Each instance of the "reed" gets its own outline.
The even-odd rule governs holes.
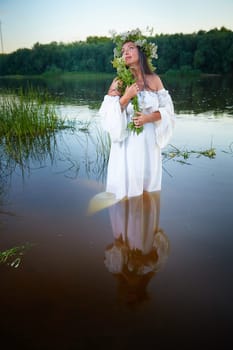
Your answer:
[[[66,128],[65,123],[56,113],[54,105],[49,102],[49,98],[47,94],[42,94],[38,91],[30,89],[25,93],[21,88],[17,95],[10,94],[6,94],[0,98],[0,138],[3,138],[7,141],[13,141],[16,139],[21,140],[25,138],[33,138],[36,136],[42,136],[51,132],[57,131]]]
[[[209,149],[203,150],[182,150],[175,146],[170,144],[170,150],[162,152],[163,158],[163,160],[175,159],[175,157],[177,161],[186,164],[191,164],[186,161],[190,158],[191,155],[196,154],[197,157],[203,156],[213,159],[216,157],[216,152],[215,148],[212,147],[212,143],[211,141],[211,146]],[[179,158],[184,158],[180,160]]]
[[[48,156],[53,160],[56,147],[56,133],[61,130],[68,128],[74,129],[74,125],[63,119],[57,114],[54,103],[48,94],[34,89],[28,88],[25,92],[21,88],[17,93],[9,91],[5,91],[0,97],[0,179],[6,178],[9,175],[18,167],[21,169],[23,177],[26,169],[30,170],[30,162],[36,162],[42,164]]]
[[[105,132],[103,131],[101,127],[97,126],[95,128],[95,141],[94,141],[96,149],[96,156],[95,169],[98,175],[98,179],[102,179],[102,181],[104,181],[106,177],[107,167],[110,151],[111,145],[111,141],[109,135]]]
[[[100,128],[102,127],[96,126],[95,130],[96,132],[96,148],[97,158],[101,156],[105,162],[107,162],[109,158],[111,143],[111,141],[109,135]]]

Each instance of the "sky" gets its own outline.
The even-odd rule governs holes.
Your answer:
[[[154,34],[192,33],[202,30],[209,30],[215,28],[219,29],[223,26],[233,31],[233,0],[197,0],[193,1],[181,0],[136,0],[132,1],[128,0],[0,0],[0,48],[0,52],[9,53],[21,48],[32,48],[35,43],[47,44],[53,41],[67,43],[84,40],[89,36],[111,36],[111,29],[119,33],[139,27],[143,32],[147,26],[154,29]]]

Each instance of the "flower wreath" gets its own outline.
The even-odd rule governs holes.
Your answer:
[[[153,43],[149,42],[147,42],[147,38],[146,36],[142,34],[141,30],[137,28],[137,29],[130,31],[125,32],[117,35],[114,31],[112,34],[113,41],[116,45],[113,52],[114,52],[114,59],[122,56],[122,47],[125,42],[127,42],[131,41],[135,43],[135,45],[140,47],[140,48],[145,54],[152,70],[156,70],[155,69],[152,64],[152,60],[153,58],[157,59],[158,58],[157,51],[157,47],[158,46]],[[152,37],[153,31],[154,30],[151,30],[147,29],[147,30]]]
[[[119,89],[122,94],[125,92],[126,87],[134,83],[135,80],[130,70],[126,65],[122,57],[122,47],[124,43],[130,41],[134,42],[136,46],[140,47],[140,48],[145,54],[147,58],[148,63],[152,71],[156,70],[152,63],[152,59],[158,59],[157,52],[157,46],[153,43],[147,41],[146,36],[142,34],[141,30],[137,28],[137,29],[130,31],[125,32],[117,35],[114,31],[112,34],[113,42],[117,45],[114,49],[114,58],[112,62],[113,66],[117,71],[117,78],[121,83]],[[143,131],[143,126],[137,129],[132,121],[128,125],[128,129],[138,134]],[[139,111],[138,99],[136,95],[132,100],[133,107],[135,112]],[[147,29],[148,30],[152,36],[152,30]]]

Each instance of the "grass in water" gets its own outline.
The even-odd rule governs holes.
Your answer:
[[[203,156],[213,159],[216,157],[216,151],[212,146],[208,149],[204,150],[181,150],[179,149],[175,146],[170,144],[170,150],[166,152],[163,152],[163,155],[164,159],[169,160],[167,159],[182,158],[184,159],[180,159],[176,160],[178,161],[185,164],[190,164],[186,162],[190,157],[192,154],[196,154],[197,157]]]
[[[5,138],[5,140],[14,141],[15,138],[21,139],[28,137],[42,136],[46,134],[65,128],[65,121],[58,117],[58,116],[53,105],[49,101],[49,96],[46,94],[42,94],[38,91],[30,89],[26,92],[21,89],[17,95],[7,94],[0,98],[0,138]]]
[[[19,90],[17,94],[8,91],[0,97],[0,171],[8,168],[13,169],[18,165],[23,172],[25,167],[29,167],[29,159],[40,161],[48,155],[51,156],[56,145],[56,132],[68,128],[73,128],[73,125],[68,123],[58,115],[52,102],[48,94],[29,88],[27,91]]]
[[[24,254],[27,250],[34,246],[34,244],[28,243],[25,244],[20,246],[17,246],[4,251],[0,251],[0,264],[4,264],[3,263],[8,265],[11,267],[18,268],[20,264]]]

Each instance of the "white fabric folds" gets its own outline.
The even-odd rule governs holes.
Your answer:
[[[142,91],[138,93],[139,106],[143,113],[148,114],[157,111],[161,113],[161,120],[154,122],[145,124],[143,132],[137,135],[126,129],[127,125],[134,113],[132,104],[130,102],[126,109],[122,112],[118,96],[105,96],[99,111],[101,118],[101,122],[103,129],[109,133],[111,140],[111,148],[109,160],[106,191],[115,194],[116,198],[132,197],[140,195],[145,191],[156,191],[161,189],[161,178],[162,168],[161,149],[167,145],[172,135],[175,122],[174,108],[172,100],[167,90],[163,89],[157,92],[151,91]]]
[[[168,143],[172,135],[175,124],[174,108],[172,100],[170,95],[167,90],[163,89],[164,90],[160,90],[157,94],[159,102],[159,107],[158,109],[161,115],[161,120],[155,123],[156,140],[158,145],[161,147],[159,148],[164,148]]]
[[[110,133],[111,141],[114,142],[118,142],[122,141],[126,138],[128,134],[127,127],[127,118],[126,113],[125,111],[121,112],[121,107],[119,101],[119,97],[117,96],[110,96],[106,95],[103,102],[99,112],[102,117],[103,117],[103,121],[102,123],[103,129]]]

